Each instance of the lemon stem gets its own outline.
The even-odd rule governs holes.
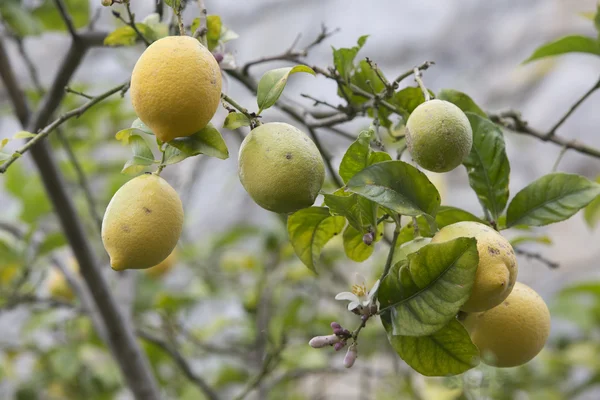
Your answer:
[[[224,101],[243,114],[251,121],[253,122],[255,126],[261,125],[260,124],[260,122],[257,117],[257,114],[249,112],[249,111],[234,100],[225,94],[221,92],[221,97],[223,101]]]
[[[166,150],[161,146],[159,148],[162,153],[160,164],[156,172],[154,173],[159,177],[162,171],[166,166],[165,162],[166,160]]]
[[[425,101],[426,102],[430,100],[430,96],[429,92],[423,83],[421,70],[417,67],[416,66],[413,70],[416,82],[417,82],[423,93]]]

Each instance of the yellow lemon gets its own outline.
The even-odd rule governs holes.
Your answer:
[[[68,301],[72,301],[75,297],[74,293],[65,276],[61,271],[56,268],[51,268],[47,278],[46,284],[49,293],[52,298],[60,299]],[[68,264],[68,268],[73,272],[75,276],[79,276],[79,266],[73,257]]]
[[[532,289],[524,284],[517,282],[509,296],[498,306],[481,313],[468,314],[463,323],[470,334],[474,344],[479,348],[483,361],[498,367],[512,367],[524,364],[534,358],[543,348],[549,335],[551,320],[549,311],[543,299]]]
[[[111,265],[114,270],[135,269],[144,269],[157,265],[168,257],[176,246],[182,231],[183,219],[183,209],[181,201],[176,191],[162,178],[154,174],[144,174],[129,181],[118,190],[110,201],[105,213],[102,226],[102,240],[111,260]]]
[[[187,36],[169,36],[156,41],[147,48],[136,63],[132,73],[130,90],[133,107],[138,116],[155,134],[157,138],[164,142],[177,138],[191,135],[205,127],[214,115],[220,103],[222,81],[219,65],[212,54],[194,38]]]
[[[149,276],[156,279],[162,277],[168,273],[176,264],[178,260],[178,251],[176,247],[167,258],[158,264],[152,267],[145,270],[145,273]]]
[[[432,239],[431,243],[440,243],[462,237],[471,237],[476,239],[479,257],[479,261],[474,284],[470,297],[460,310],[467,312],[479,312],[487,310],[496,306],[506,299],[515,284],[518,272],[518,267],[514,251],[509,242],[496,231],[488,226],[477,222],[463,221],[442,228]]]
[[[409,152],[416,163],[423,168],[433,172],[447,172],[459,166],[471,151],[472,143],[472,129],[468,119],[461,109],[449,102],[435,99],[421,104],[409,115],[406,126],[406,140]]]
[[[279,213],[289,213],[311,206],[314,202],[323,184],[325,175],[324,162],[318,149],[308,136],[296,128],[286,123],[267,123],[252,130],[242,143],[239,154],[239,176],[241,182],[248,193],[256,203],[265,209]]]

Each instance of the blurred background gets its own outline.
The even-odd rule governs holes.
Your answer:
[[[580,213],[567,221],[533,230],[526,235],[543,238],[522,247],[560,265],[553,270],[536,258],[519,257],[519,279],[543,295],[553,314],[553,330],[547,349],[527,366],[505,370],[479,367],[462,376],[445,379],[424,378],[410,370],[392,351],[378,322],[370,324],[361,336],[361,356],[352,371],[342,369],[343,354],[310,348],[305,344],[313,336],[327,333],[332,320],[350,325],[356,322],[343,303],[333,301],[335,294],[349,289],[355,272],[361,272],[372,285],[385,262],[386,246],[381,243],[370,260],[358,264],[345,258],[341,241],[333,240],[324,251],[322,273],[316,278],[293,254],[281,217],[258,207],[248,196],[237,178],[237,153],[241,136],[222,128],[231,156],[226,161],[200,156],[166,168],[163,175],[181,195],[186,215],[183,238],[165,274],[115,273],[108,267],[97,224],[114,192],[131,177],[119,173],[130,152],[113,137],[135,119],[128,96],[115,96],[67,123],[49,139],[114,294],[138,327],[184,353],[193,372],[204,377],[227,399],[242,395],[257,399],[597,399],[600,395],[600,328],[600,229],[591,230]],[[598,80],[600,58],[584,54],[572,54],[520,65],[539,45],[568,34],[596,35],[592,22],[579,14],[596,10],[596,1],[545,0],[488,2],[474,1],[346,1],[206,0],[208,14],[219,14],[224,24],[240,36],[226,45],[237,65],[286,51],[301,34],[296,47],[301,50],[321,32],[321,24],[340,31],[309,51],[306,63],[323,67],[332,65],[331,48],[352,47],[360,35],[370,35],[358,58],[371,57],[390,78],[428,59],[437,63],[423,74],[426,85],[435,92],[447,87],[468,93],[485,111],[519,110],[531,126],[545,132]],[[76,265],[33,164],[25,155],[0,178],[0,399],[131,399],[110,355],[69,293],[57,296],[52,290],[53,271],[76,271]],[[37,31],[17,32],[7,18],[9,3],[25,9],[54,8],[53,2],[0,0],[0,35],[18,79],[34,106],[51,83],[71,40],[59,21],[45,18]],[[70,87],[95,95],[127,80],[144,45],[91,49],[73,78]],[[511,196],[534,179],[551,172],[562,147],[508,131],[505,136],[511,168]],[[142,341],[168,399],[203,399],[203,395],[158,344]],[[562,126],[557,134],[600,149],[600,94],[594,94]],[[457,206],[478,215],[482,212],[463,168],[441,175],[429,175],[442,194],[442,204]],[[285,91],[284,98],[310,108],[313,102],[301,97],[302,93],[339,105],[335,83],[321,76],[293,75]],[[93,29],[109,32],[122,25],[99,0],[68,1],[88,19],[98,16]],[[600,173],[600,160],[567,150],[557,170],[596,178]],[[4,86],[0,86],[0,139],[11,138],[21,129]],[[322,129],[317,133],[336,167],[351,141]],[[248,108],[253,109],[256,97],[236,81],[225,77],[224,92]],[[155,12],[154,0],[131,2],[138,22]],[[340,126],[354,136],[371,122],[365,117]],[[256,78],[269,69],[291,64],[279,61],[255,66],[250,71]],[[86,99],[70,94],[64,100],[59,111],[72,110]],[[274,108],[264,113],[264,121],[290,121],[288,116]],[[185,9],[184,19],[189,25],[199,12],[195,2]],[[219,128],[227,112],[222,108],[212,122]],[[263,371],[265,375],[255,386],[249,384]],[[508,237],[523,236],[522,232],[505,231]],[[26,25],[41,24],[33,19],[19,21]],[[90,191],[82,191],[82,175]],[[112,7],[125,15],[122,5]],[[402,84],[413,85],[412,77]]]

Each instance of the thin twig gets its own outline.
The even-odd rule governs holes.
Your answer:
[[[218,400],[219,398],[218,394],[213,390],[203,378],[195,373],[187,360],[183,357],[179,351],[165,341],[147,332],[137,328],[136,332],[137,336],[159,347],[171,357],[190,381],[194,383],[203,393],[209,400]]]
[[[413,72],[415,79],[423,93],[424,98],[425,102],[430,100],[430,94],[423,82],[422,77],[421,71],[416,67],[413,70]]]
[[[71,17],[66,8],[66,6],[63,0],[53,0],[70,34],[75,41],[78,37],[78,35],[75,27]]]
[[[551,172],[556,172],[560,163],[563,158],[563,157],[568,149],[567,147],[563,147],[560,152],[552,168]]]
[[[20,148],[14,151],[13,155],[0,166],[0,174],[5,173],[9,166],[39,142],[47,136],[63,123],[71,118],[81,116],[84,112],[98,103],[116,93],[121,91],[128,83],[113,88],[106,92],[95,97],[81,106],[62,115],[37,133],[36,136],[27,142]]]
[[[204,3],[204,0],[197,0],[200,15],[198,28],[196,30],[193,34],[193,37],[198,38],[204,46],[208,48],[207,37],[208,30],[207,23],[207,10]]]
[[[573,112],[593,93],[598,89],[600,89],[600,78],[594,86],[587,91],[582,97],[573,104],[565,114],[550,130],[547,134],[548,137],[552,137],[560,126],[564,123]]]
[[[326,153],[320,141],[320,140],[315,131],[312,127],[307,127],[310,135],[313,140],[319,151],[323,157],[325,165],[331,176],[334,181],[338,187],[342,187],[344,184],[343,182],[333,167],[331,162],[331,158],[328,153]]]
[[[223,101],[232,106],[247,117],[251,121],[256,125],[260,125],[259,117],[256,113],[248,111],[247,109],[228,96],[222,92],[221,97]],[[225,108],[231,111],[231,109],[224,104]]]
[[[135,14],[132,13],[130,5],[130,0],[126,0],[124,3],[125,5],[129,20],[124,19],[119,12],[113,10],[112,13],[116,18],[120,20],[125,24],[131,27],[139,38],[143,41],[146,46],[149,46],[151,43],[142,33],[138,28],[135,22]]]
[[[545,264],[550,268],[554,269],[559,268],[560,264],[557,262],[548,259],[539,253],[536,253],[521,249],[522,248],[514,248],[515,253],[522,255],[530,259],[534,259],[539,261]]]
[[[392,82],[391,86],[392,86],[394,90],[398,88],[399,87],[399,83],[406,78],[414,74],[414,68],[411,68],[411,69],[401,74]],[[416,68],[421,71],[425,71],[426,70],[431,66],[435,64],[435,62],[431,61],[425,61],[425,62],[418,66]]]
[[[86,98],[90,100],[94,98],[93,96],[85,94],[85,93],[78,91],[74,90],[67,86],[66,88],[65,86],[65,91],[68,93],[76,94],[77,95]]]

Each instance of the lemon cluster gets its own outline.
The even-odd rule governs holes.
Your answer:
[[[543,348],[549,335],[550,327],[550,313],[543,299],[532,289],[517,281],[518,267],[514,251],[510,243],[493,228],[477,222],[463,221],[442,228],[432,239],[431,243],[439,243],[462,237],[476,238],[479,262],[471,295],[461,309],[466,315],[462,322],[469,332],[473,343],[479,348],[483,361],[498,367],[512,367],[524,364],[534,358]]]

